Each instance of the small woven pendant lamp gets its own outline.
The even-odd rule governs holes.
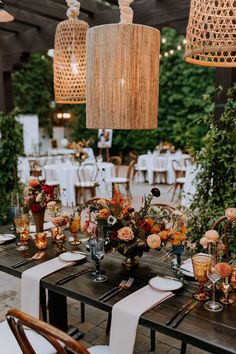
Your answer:
[[[58,24],[55,37],[54,60],[54,83],[55,101],[58,103],[72,104],[77,103],[84,103],[86,100],[85,92],[86,80],[86,33],[89,27],[87,23],[78,19],[80,7],[80,3],[76,0],[67,0],[67,4],[69,8],[67,11],[68,20],[63,21]]]
[[[119,3],[121,14],[121,22],[116,24],[111,24],[93,27],[87,31],[87,67],[86,90],[87,128],[132,129],[150,129],[157,128],[158,102],[159,68],[160,36],[160,32],[154,28],[142,25],[132,24],[133,16],[133,10],[129,7],[132,0],[120,0]]]
[[[187,30],[185,54],[184,57],[186,62],[203,66],[226,67],[236,67],[236,0],[192,0],[191,3],[189,19]]]

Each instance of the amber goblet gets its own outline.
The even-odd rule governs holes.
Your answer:
[[[74,215],[70,217],[69,223],[70,231],[73,237],[73,240],[71,241],[70,242],[71,245],[79,245],[81,243],[78,239],[78,233],[80,229],[80,215],[78,214],[79,215]]]
[[[208,255],[199,254],[195,254],[197,255],[192,256],[193,271],[194,271],[195,280],[197,280],[199,284],[199,287],[198,292],[193,294],[194,298],[200,301],[205,301],[209,299],[209,294],[204,290],[204,286],[208,281],[208,273],[212,265],[212,257]]]

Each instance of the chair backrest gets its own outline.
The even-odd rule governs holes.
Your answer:
[[[175,174],[175,178],[183,177],[185,174],[184,168],[185,168],[183,164],[182,165],[180,160],[172,160],[171,162],[173,170],[174,170]]]
[[[120,156],[112,156],[106,161],[109,162],[110,162],[114,164],[115,166],[115,175],[118,176],[120,167],[122,162],[122,160]]]
[[[187,166],[191,166],[193,163],[192,164],[192,159],[190,156],[188,158],[187,156],[184,160],[184,164],[187,168]]]
[[[233,222],[235,222],[235,219],[230,219],[228,220],[226,216],[222,216],[213,223],[211,227],[212,230],[217,230],[221,229],[223,232],[223,237],[222,239],[225,246],[225,254],[226,258],[230,258],[230,252],[228,243],[228,239],[229,229],[232,225]]]
[[[64,332],[49,324],[35,318],[17,309],[11,309],[7,311],[6,317],[9,325],[23,353],[24,354],[36,354],[34,343],[30,342],[27,336],[27,333],[30,329],[43,337],[46,341],[50,343],[52,347],[56,349],[55,353],[63,354],[67,354],[67,350],[73,353],[78,354],[89,354],[88,350],[85,348],[78,342]]]
[[[131,159],[135,161],[135,163],[137,163],[138,157],[139,156],[138,152],[133,150],[134,151],[130,151],[129,153],[129,157],[130,155]]]
[[[132,161],[129,163],[126,176],[129,181],[131,178],[132,173],[134,172],[134,168],[135,164],[136,164],[134,160],[130,160]]]
[[[153,166],[154,168],[158,170],[158,168],[161,172],[162,171],[167,169],[168,159],[166,157],[155,155],[154,154],[152,158]]]
[[[77,172],[79,182],[95,182],[97,177],[98,172],[98,168],[96,163],[86,164],[85,163],[78,167]]]

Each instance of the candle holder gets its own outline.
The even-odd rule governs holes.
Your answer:
[[[35,243],[35,247],[40,250],[42,250],[46,249],[47,245],[47,234],[43,232],[38,232],[40,233],[36,233],[34,243]]]

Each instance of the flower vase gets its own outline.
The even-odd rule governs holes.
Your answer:
[[[43,232],[44,230],[44,221],[45,209],[42,209],[42,210],[36,213],[32,212],[32,214],[35,226],[36,226],[36,230],[37,234],[39,232]]]
[[[139,249],[138,247],[133,247],[129,249],[125,252],[124,253],[124,249],[120,247],[119,249],[118,247],[118,252],[126,257],[122,264],[127,270],[132,270],[136,268],[139,264],[139,263],[135,257],[138,255],[141,256],[142,254]]]

